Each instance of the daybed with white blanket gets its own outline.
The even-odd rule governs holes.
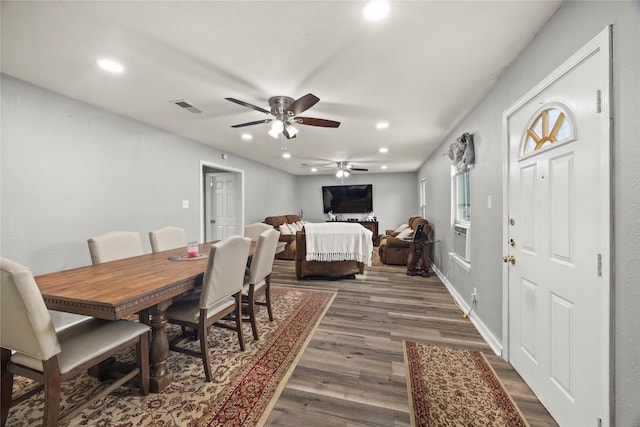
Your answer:
[[[306,223],[303,230],[296,233],[296,255],[295,259],[296,275],[298,280],[314,276],[338,278],[363,273],[365,265],[370,266],[373,248],[371,231],[357,223],[329,222],[325,223]]]

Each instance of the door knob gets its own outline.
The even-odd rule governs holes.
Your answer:
[[[513,256],[505,256],[503,257],[503,261],[504,263],[508,263],[510,262],[511,264],[515,264],[515,257]]]

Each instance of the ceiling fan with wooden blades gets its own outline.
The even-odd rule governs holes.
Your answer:
[[[355,167],[349,162],[344,161],[341,161],[337,162],[337,168],[336,175],[338,178],[347,177],[352,173],[350,172],[359,171],[368,171],[368,169],[364,168],[359,168]]]
[[[336,161],[331,165],[326,164],[320,165],[316,165],[312,163],[302,163],[301,166],[305,166],[313,168],[318,168],[335,171],[337,177],[340,178],[347,177],[353,172],[365,172],[369,170],[366,168],[358,167],[354,166],[354,163],[347,161]]]
[[[297,124],[320,127],[336,128],[340,126],[340,122],[324,119],[298,116],[302,113],[315,105],[320,99],[314,95],[309,93],[296,100],[286,96],[275,96],[268,99],[270,110],[268,110],[244,101],[229,97],[225,99],[247,108],[261,112],[272,117],[261,120],[254,121],[233,125],[230,127],[238,128],[265,123],[273,123],[269,134],[276,139],[281,133],[288,139],[295,138],[298,130],[293,124]]]

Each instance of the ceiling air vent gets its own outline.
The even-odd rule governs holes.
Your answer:
[[[187,101],[185,100],[174,100],[170,102],[182,108],[191,112],[191,113],[198,114],[202,113],[203,111],[194,106]]]

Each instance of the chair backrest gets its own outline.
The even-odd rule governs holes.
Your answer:
[[[251,264],[249,278],[249,283],[256,283],[271,274],[280,233],[271,227],[269,230],[263,232],[259,237],[256,246],[254,255]]]
[[[41,360],[47,360],[61,351],[56,332],[54,326],[39,289],[31,273],[26,267],[5,258],[0,258],[0,347],[20,352]]]
[[[260,234],[265,231],[270,229],[274,229],[272,225],[262,222],[260,223],[254,223],[246,225],[244,231],[244,236],[249,238],[253,241],[257,241]]]
[[[249,254],[251,243],[251,239],[240,236],[231,236],[221,241],[216,243],[211,246],[206,269],[204,274],[199,304],[201,308],[206,308],[223,298],[230,296],[242,290],[244,279],[244,274]]]
[[[149,232],[149,236],[152,252],[158,252],[187,246],[187,240],[185,230],[182,228],[171,226],[167,226],[162,228],[155,230]]]
[[[105,262],[127,258],[142,255],[144,254],[140,233],[136,232],[120,231],[111,231],[95,237],[88,239],[88,244],[93,265]]]

